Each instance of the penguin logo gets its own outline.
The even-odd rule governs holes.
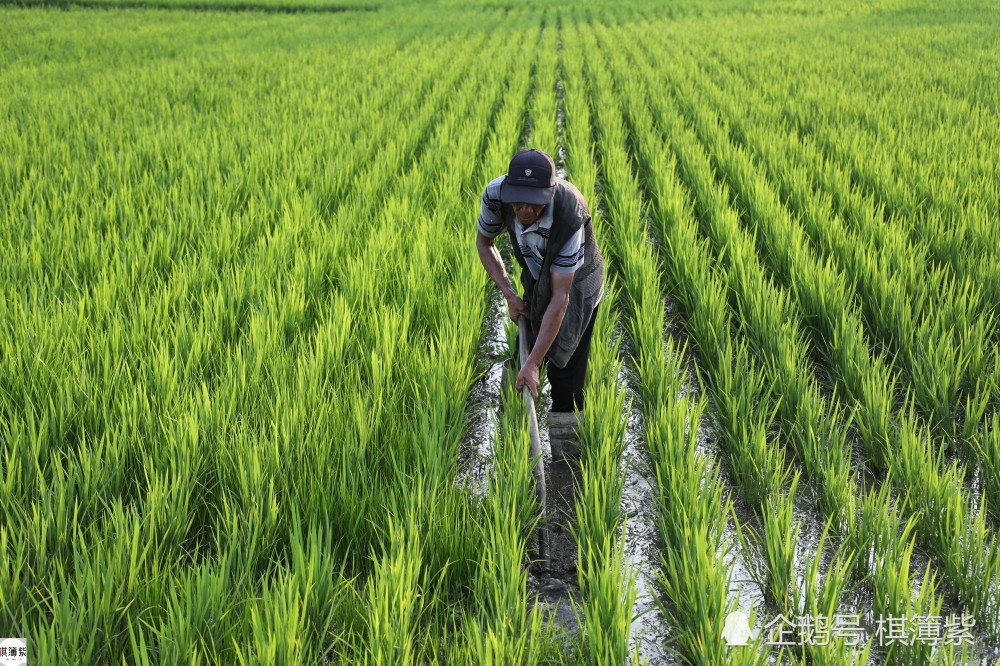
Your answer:
[[[722,636],[728,646],[746,646],[751,635],[748,616],[741,611],[735,611],[726,616],[724,627],[722,632]]]

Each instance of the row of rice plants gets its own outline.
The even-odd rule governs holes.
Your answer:
[[[919,475],[915,469],[906,468],[911,472],[906,478],[908,484],[917,484],[922,476],[920,475],[929,475],[930,481],[916,486],[931,494],[933,501],[938,502],[944,500],[944,494],[943,487],[950,485],[944,482],[949,482],[953,485],[958,482],[954,475],[950,475],[942,482],[938,484],[938,478],[936,474],[936,468],[932,463],[929,470],[922,469]],[[787,392],[784,394],[786,398],[790,398],[795,407],[788,416],[789,423],[795,424],[795,418],[800,418],[803,413],[810,413],[817,415],[822,414],[822,410],[810,410],[803,412],[802,407],[801,401],[794,391],[790,394]],[[780,340],[782,336],[773,334],[773,328],[766,336],[762,332],[764,328],[751,327],[750,331],[752,332],[756,330],[759,341],[757,343],[765,353],[769,344],[773,349],[776,344],[775,339]],[[767,192],[767,184],[759,182],[752,187],[748,186],[743,187],[741,193],[741,197],[751,204],[751,210],[753,205],[756,201],[753,197]],[[805,349],[801,342],[796,340],[795,333],[789,339],[781,344],[792,345],[786,349],[785,354],[789,354],[790,350],[797,348],[801,351],[792,353],[787,357],[793,360],[798,359],[807,358]],[[789,385],[807,386],[812,383],[808,376],[800,376],[798,380],[794,380],[794,373],[789,373],[790,368],[802,367],[800,360],[790,364],[786,363],[784,365],[786,377],[795,382]],[[730,260],[733,264],[737,263],[737,259],[732,258],[736,253],[732,244],[733,240],[739,236],[738,230],[730,224],[731,229],[728,233],[726,244],[730,258]],[[722,161],[726,154],[726,150],[719,135],[715,135],[710,137],[708,142],[717,150],[716,155],[723,154],[718,159]],[[979,526],[973,526],[969,531],[969,536],[974,538],[976,534],[976,544],[983,544],[985,537],[980,520]],[[932,539],[934,534],[939,534],[939,531],[935,529],[937,527],[925,522],[920,524],[925,540]],[[802,428],[799,433],[809,433],[815,430],[820,421],[816,421],[815,423],[811,424],[807,422],[802,424]],[[977,617],[988,621],[989,616],[989,611],[981,607],[976,612]],[[754,215],[755,224],[761,225],[766,222],[762,219],[766,216],[763,213]],[[965,577],[958,579],[966,582],[962,587],[963,591],[967,591],[970,584],[973,579],[970,577]],[[965,504],[960,502],[956,504],[954,501],[951,501],[952,510],[962,511]],[[913,501],[920,502],[921,500],[912,497],[912,493],[908,493],[906,499],[908,503]],[[809,388],[809,392],[816,398],[819,395],[814,385]],[[685,86],[684,91],[685,95],[693,94],[695,91]],[[675,125],[667,125],[672,128],[675,135],[679,130],[679,126]],[[717,215],[713,215],[712,220],[717,221],[723,219],[723,216]],[[800,445],[797,452],[800,456],[804,456],[804,450]],[[989,595],[977,594],[978,599],[986,599]],[[942,488],[941,492],[931,493],[932,490],[939,487]],[[963,552],[967,553],[971,558],[974,548]],[[776,320],[772,322],[773,327],[780,325],[780,321]],[[773,217],[775,214],[775,210],[769,210],[767,214]],[[981,549],[976,557],[976,561],[980,562]],[[915,444],[913,441],[903,442],[908,443],[911,447]],[[918,515],[922,517],[926,514],[922,510]],[[957,539],[953,544],[954,547],[958,547]],[[808,440],[802,442],[802,445],[808,445]],[[703,123],[700,127],[705,132],[705,126]],[[796,433],[793,427],[789,432]],[[680,76],[676,71],[673,76]],[[778,364],[777,368],[780,370],[782,366]],[[954,581],[957,577],[953,575],[952,578]],[[721,170],[726,171],[725,165]],[[704,120],[703,116],[698,120]],[[781,358],[781,356],[775,356],[775,358]],[[706,160],[704,157],[698,159]],[[954,573],[951,570],[947,573]],[[912,509],[915,513],[917,509]],[[736,181],[738,185],[740,181]],[[752,247],[751,243],[748,247]]]
[[[481,516],[483,535],[488,545],[476,563],[471,594],[473,602],[454,641],[443,653],[443,663],[529,664],[574,662],[574,655],[553,629],[543,629],[542,607],[530,604],[527,594],[527,572],[523,564],[530,533],[537,520],[538,509],[532,473],[534,462],[527,454],[530,448],[527,422],[524,416],[522,397],[509,386],[504,386],[498,440],[493,447],[492,470]]]
[[[622,464],[625,430],[625,390],[616,380],[620,375],[619,346],[616,340],[616,317],[611,306],[615,299],[615,287],[610,283],[606,288],[594,330],[595,342],[592,347],[588,370],[586,412],[580,428],[582,454],[575,506],[576,524],[573,535],[577,543],[578,571],[583,621],[582,648],[588,664],[627,663],[629,659],[629,643],[636,597],[635,572],[625,564],[624,547],[628,526],[619,511],[624,485]]]
[[[840,219],[830,208],[830,198],[814,194],[818,190],[813,177],[818,161],[804,161],[794,148],[805,145],[757,121],[752,132],[747,124],[752,105],[754,117],[759,119],[769,111],[776,116],[775,109],[752,93],[742,103],[715,94],[711,104],[723,107],[731,129],[758,158],[774,184],[775,189],[797,215],[804,229],[825,248],[831,248],[843,260],[840,265],[852,266],[880,260],[870,257],[867,247],[842,226]],[[952,330],[971,331],[958,334],[962,342],[946,344],[951,338],[933,340],[915,347],[924,348],[928,344],[937,351],[936,358],[959,356],[964,362],[942,364],[977,374],[976,387],[965,400],[960,433],[954,433],[952,441],[968,465],[982,465],[982,474],[995,479],[1000,460],[982,454],[980,438],[986,436],[983,429],[990,396],[989,375],[984,373],[992,360],[984,357],[986,316],[974,321],[954,316],[950,303],[970,301],[946,288],[951,294],[934,316],[932,326],[939,331],[945,321]],[[826,280],[817,279],[813,270],[808,280],[789,277],[790,281],[812,286],[815,297],[831,303],[826,313],[847,312],[849,295],[842,293],[844,280],[834,277],[840,284],[832,296]],[[768,244],[777,274],[786,275],[800,267],[793,260],[795,253],[791,249],[804,241],[801,234],[793,241],[773,241]],[[957,391],[941,391],[941,383],[950,381],[956,389],[961,377],[943,372],[929,388],[916,381],[917,393],[925,396],[924,404],[933,399],[936,410],[952,402],[943,393],[954,395]],[[821,348],[824,340],[833,340],[833,332],[820,314],[805,308],[815,342]],[[1000,499],[992,488],[987,487],[988,509],[995,513]],[[795,226],[777,225],[778,232],[793,233]],[[833,273],[832,268],[824,265],[814,271]],[[860,317],[851,314],[852,318],[860,328]],[[886,275],[892,270],[884,267],[879,272]],[[926,321],[918,330],[927,331]],[[947,430],[958,431],[957,424]],[[911,351],[906,355],[911,358],[916,355]],[[851,389],[849,382],[840,385]],[[806,293],[798,298],[810,298]]]
[[[892,216],[885,220],[874,198],[854,192],[849,171],[820,155],[808,135],[800,138],[802,148],[810,147],[815,159],[808,162],[808,173],[826,177],[823,186],[835,202],[835,207],[854,228],[862,240],[855,241],[853,232],[838,234],[827,224],[814,233],[825,239],[816,242],[836,247],[838,263],[854,273],[870,335],[893,354],[894,362],[912,386],[915,404],[938,431],[954,436],[957,414],[963,426],[976,425],[975,414],[963,414],[963,401],[986,405],[981,383],[991,341],[996,336],[996,324],[990,300],[978,277],[967,273],[956,277],[942,267],[927,273],[927,267],[932,265],[925,242],[915,245],[908,240],[902,217]],[[759,93],[754,91],[754,115],[760,119],[765,112],[781,127],[782,101],[760,101]],[[724,75],[726,67],[719,67],[725,85],[734,85],[740,82]],[[750,140],[759,142],[762,138],[759,132],[751,132]],[[782,144],[787,143],[789,135],[782,131]],[[872,246],[879,248],[878,254],[867,251]],[[787,179],[787,172],[782,172],[781,180]]]
[[[559,36],[557,27],[544,19],[539,33],[533,40],[536,45],[536,54],[534,93],[526,124],[527,133],[525,146],[537,147],[550,153],[555,160],[560,139],[558,120],[558,104],[556,87],[558,79],[558,44]]]
[[[577,543],[578,573],[583,621],[582,650],[589,663],[627,663],[630,637],[636,596],[635,572],[625,564],[624,547],[628,527],[620,512],[625,478],[622,463],[624,449],[626,398],[624,388],[617,380],[621,375],[616,315],[613,308],[616,298],[614,284],[610,281],[606,285],[594,330],[586,384],[587,403],[580,429],[582,453],[574,505],[576,520],[574,535]],[[590,206],[595,235],[603,246],[607,230],[594,177],[593,147],[588,133],[579,131],[581,126],[589,129],[589,115],[574,117],[575,122],[566,122],[573,113],[589,113],[579,91],[581,62],[576,53],[562,51],[561,19],[554,24],[546,28],[552,37],[542,58],[546,92],[551,88],[554,103],[547,108],[559,132],[559,141],[547,144],[540,143],[541,138],[550,135],[532,133],[534,144],[558,149],[552,153],[566,168],[568,178],[578,187]],[[573,99],[555,94],[573,90]]]
[[[853,516],[853,485],[848,476],[848,467],[846,459],[842,452],[843,435],[834,435],[833,441],[817,441],[814,434],[823,432],[821,418],[813,423],[805,423],[803,431],[812,435],[795,442],[796,428],[786,428],[786,436],[791,437],[798,454],[803,460],[808,472],[817,472],[822,480],[832,482],[821,486],[821,504],[830,519],[850,520]],[[780,302],[781,296],[770,295],[762,299],[755,299],[747,293],[746,300],[737,299],[736,308],[745,318],[749,317],[744,325],[744,331],[750,333],[756,348],[769,360],[765,365],[771,382],[777,382],[774,386],[801,387],[804,391],[782,389],[781,394],[799,406],[818,405],[818,393],[815,386],[794,377],[783,377],[779,371],[783,368],[796,367],[794,361],[795,354],[791,350],[795,347],[783,349],[789,342],[770,343],[771,353],[761,344],[768,344],[758,332],[764,330],[762,315],[769,310],[761,306],[761,301],[772,300]],[[727,212],[727,205],[725,195],[711,184],[706,157],[697,158],[700,151],[689,129],[685,138],[684,126],[663,115],[664,111],[661,107],[657,118],[677,149],[681,151],[683,173],[699,188],[701,205],[707,206],[706,215],[720,233],[725,227],[718,227],[720,220],[732,229],[736,219],[731,211]],[[737,236],[729,235],[727,243],[727,263],[742,265],[744,271],[754,264],[753,260],[739,260],[738,256],[753,247]],[[781,323],[780,317],[775,321],[773,308],[768,336],[774,336],[775,331],[790,330]],[[647,131],[637,145],[645,147],[655,145],[661,141],[649,136]],[[857,549],[867,548],[868,537],[873,536],[870,530],[865,530],[864,538],[857,541]],[[668,227],[663,230],[668,238],[676,235],[677,230]],[[759,289],[766,287],[766,282],[758,279],[751,282]],[[701,160],[701,166],[697,167],[684,163],[696,158]],[[896,531],[882,531],[890,540],[895,541]],[[903,586],[901,590],[904,601],[910,594],[908,586]],[[907,540],[904,533],[900,542],[905,552]],[[883,513],[889,509],[882,498]],[[644,73],[648,76],[653,76],[647,66]],[[908,575],[907,568],[903,567],[901,574]],[[649,165],[651,158],[647,157],[644,164]],[[688,230],[693,240],[695,231]],[[835,456],[828,452],[840,450]],[[809,410],[814,416],[818,413],[814,410]],[[892,610],[901,610],[897,604]],[[802,397],[807,397],[807,402],[801,401]],[[665,211],[661,220],[669,214]],[[849,561],[851,556],[847,555],[845,561]]]
[[[686,658],[698,663],[719,663],[727,658],[721,635],[722,619],[735,603],[727,599],[729,572],[713,564],[725,555],[722,538],[728,506],[722,499],[722,489],[711,462],[695,453],[697,426],[702,405],[687,397],[678,399],[682,374],[675,350],[663,348],[663,305],[656,287],[657,265],[644,238],[632,243],[626,239],[639,223],[639,212],[622,201],[617,177],[623,162],[612,163],[608,144],[622,135],[608,136],[609,115],[614,117],[617,104],[610,88],[591,68],[603,69],[577,56],[596,48],[590,35],[568,26],[564,64],[568,134],[573,138],[568,151],[572,162],[595,153],[591,140],[591,115],[595,126],[609,219],[602,236],[610,267],[623,278],[629,332],[637,351],[639,372],[643,382],[643,411],[650,451],[656,466],[660,502],[658,524],[665,542],[663,583],[673,607],[670,611],[678,632],[676,649]],[[753,663],[757,656],[745,651],[746,663]],[[686,430],[686,418],[691,418],[690,430]],[[586,107],[589,94],[592,109]]]

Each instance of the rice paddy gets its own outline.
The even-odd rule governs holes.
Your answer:
[[[1000,664],[1000,163],[1000,15],[984,0],[707,0],[521,3],[300,0],[28,0],[0,5],[0,636],[26,638],[31,664]],[[545,149],[588,200],[609,279],[594,331],[580,461],[567,471],[544,459],[558,502],[540,520],[522,398],[499,377],[514,338],[474,249],[481,191],[523,146]],[[538,561],[538,530],[556,534],[553,562]]]

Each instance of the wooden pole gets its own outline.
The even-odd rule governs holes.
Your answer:
[[[548,566],[548,530],[545,524],[546,514],[546,486],[543,461],[535,403],[529,387],[525,386],[522,390],[525,405],[528,415],[530,431],[530,454],[535,462],[533,473],[535,479],[541,513],[538,534],[539,541],[538,545],[539,555],[545,566]],[[522,316],[518,318],[519,334],[519,348],[520,364],[523,369],[529,354],[528,343],[528,329],[526,317]]]

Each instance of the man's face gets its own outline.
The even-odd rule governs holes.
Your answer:
[[[526,227],[535,223],[541,216],[545,208],[545,204],[511,203],[512,207],[519,221]]]

